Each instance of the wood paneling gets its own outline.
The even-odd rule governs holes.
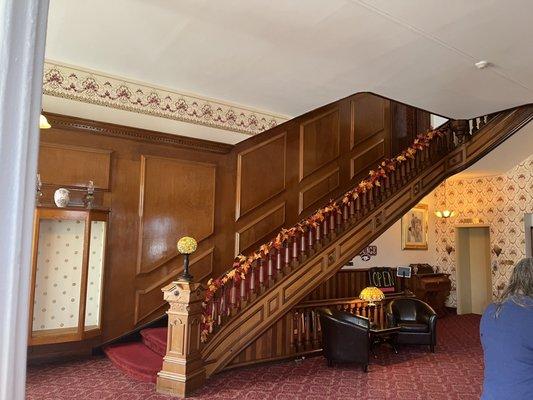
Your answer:
[[[374,164],[378,164],[380,160],[384,158],[386,150],[385,147],[385,139],[380,139],[376,143],[371,145],[355,155],[351,158],[350,163],[350,176],[353,178],[359,174],[368,172],[369,167],[374,167]]]
[[[183,236],[191,236],[200,242],[214,233],[215,181],[216,165],[159,157],[142,155],[141,160],[139,214],[140,220],[137,273],[148,273],[176,255],[175,245],[177,239]]]
[[[52,184],[60,186],[73,186],[86,187],[89,181],[92,180],[96,188],[103,189],[110,189],[111,150],[101,149],[93,147],[87,147],[47,143],[43,143],[40,147],[39,158],[39,171],[41,178],[43,184]],[[58,166],[64,166],[64,168],[58,168]]]
[[[350,159],[370,145],[384,139],[383,155],[390,156],[388,143],[396,137],[390,128],[389,100],[365,93],[354,95],[296,118],[270,130],[256,135],[234,146],[59,115],[46,114],[53,128],[41,132],[41,150],[43,154],[53,148],[54,155],[41,156],[39,170],[46,185],[43,201],[50,202],[54,189],[67,184],[85,184],[90,179],[106,190],[98,191],[96,197],[99,204],[111,208],[108,239],[107,272],[104,291],[103,340],[109,340],[131,330],[138,324],[162,315],[163,309],[158,307],[159,284],[163,285],[181,266],[182,259],[176,255],[175,243],[180,235],[190,235],[200,239],[198,255],[213,248],[212,275],[217,276],[230,267],[237,249],[247,252],[255,245],[270,240],[279,226],[291,226],[328,200],[351,188]],[[351,149],[350,140],[351,131],[365,139]],[[277,314],[282,306],[280,297],[269,306]],[[85,150],[80,156],[72,156],[72,148]]]
[[[350,102],[351,112],[350,148],[352,148],[369,138],[385,130],[386,125],[386,115],[385,111],[387,103],[385,99],[374,96],[368,94],[354,99]]]
[[[235,255],[237,255],[268,234],[281,227],[285,220],[285,202],[284,202],[270,209],[249,224],[244,227],[236,233],[235,248]]]
[[[309,207],[316,204],[320,200],[339,187],[340,177],[339,168],[335,168],[334,170],[321,177],[318,178],[308,185],[300,190],[299,195],[299,214]]]
[[[135,324],[138,324],[157,311],[167,306],[167,302],[163,300],[161,288],[167,285],[171,282],[176,279],[183,270],[182,262],[179,267],[173,269],[161,279],[142,289],[135,290],[135,309],[134,314]],[[213,272],[213,255],[214,247],[197,255],[195,254],[191,257],[190,266],[190,270],[193,275],[195,281],[200,282],[205,280]]]
[[[236,219],[262,204],[281,192],[285,189],[286,167],[286,131],[268,140],[260,143],[248,149],[237,154],[237,190]]]
[[[323,114],[310,119],[300,124],[300,180],[302,180],[310,174],[324,166],[338,157],[340,153],[340,110],[336,108]]]

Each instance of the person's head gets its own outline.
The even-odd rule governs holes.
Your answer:
[[[500,297],[498,310],[497,308],[497,316],[501,310],[501,306],[505,301],[510,300],[521,306],[525,306],[530,303],[527,298],[533,299],[533,258],[524,258],[518,262],[515,266],[508,284]]]

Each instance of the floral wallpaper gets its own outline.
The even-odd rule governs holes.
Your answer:
[[[103,221],[92,221],[91,228],[90,249],[88,265],[88,281],[86,306],[85,327],[95,327],[99,325],[100,321],[100,310],[102,282],[104,258],[106,223]]]
[[[84,233],[85,225],[84,221],[76,220],[41,220],[40,224],[35,286],[33,321],[33,331],[78,327],[79,317],[80,289],[82,267]]]
[[[436,208],[446,207],[457,212],[455,217],[448,219],[436,219],[435,228],[436,261],[443,271],[451,274],[452,290],[448,303],[449,306],[456,306],[456,271],[455,248],[455,224],[462,223],[481,223],[490,225],[491,268],[492,268],[493,298],[498,297],[508,281],[510,274],[515,263],[526,256],[524,224],[524,214],[533,212],[533,155],[524,161],[504,175],[475,178],[448,180],[446,186],[441,185],[433,192]],[[495,253],[498,248],[502,249],[499,256]]]
[[[39,239],[36,270],[34,307],[32,327],[33,331],[73,328],[77,327],[79,322],[79,312],[85,226],[84,220],[50,220],[44,219],[40,221]],[[105,235],[105,222],[93,221],[91,229],[85,326],[94,326],[99,324],[99,320],[101,297]]]
[[[112,76],[99,72],[86,70],[78,67],[67,66],[56,62],[46,61],[44,66],[43,87],[43,94],[63,98],[159,117],[208,126],[253,135],[273,127],[288,120],[286,116],[281,116],[199,96],[186,94],[151,86]]]

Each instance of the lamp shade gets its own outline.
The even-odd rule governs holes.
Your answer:
[[[361,300],[368,301],[370,305],[374,305],[374,302],[383,300],[385,296],[383,292],[378,288],[376,287],[371,286],[363,289],[360,294],[359,297]]]
[[[178,240],[177,245],[177,249],[180,254],[191,254],[195,252],[197,248],[197,243],[195,239],[194,238],[185,236]]]

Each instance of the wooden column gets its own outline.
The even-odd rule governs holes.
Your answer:
[[[204,297],[204,290],[201,284],[182,281],[175,281],[162,288],[165,300],[169,303],[170,307],[168,311],[168,326],[167,349],[162,369],[158,374],[156,387],[157,392],[182,397],[186,397],[204,384],[206,374],[200,351],[200,340],[202,309],[202,301]]]

